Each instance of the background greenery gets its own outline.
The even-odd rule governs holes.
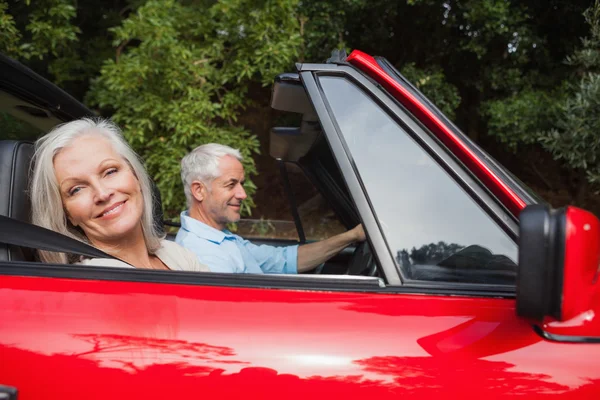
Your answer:
[[[323,62],[334,48],[357,49],[386,57],[464,131],[555,206],[571,202],[599,213],[600,157],[600,4],[598,0],[321,0],[187,0],[0,0],[0,50],[24,63],[121,125],[128,139],[145,160],[162,193],[166,214],[173,219],[185,205],[177,165],[183,153],[200,144],[216,141],[240,148],[246,157],[249,190],[258,206],[253,215],[277,218],[280,189],[273,188],[274,165],[266,155],[268,130],[277,116],[268,108],[269,86],[276,74],[293,70],[294,61]],[[248,201],[245,213],[254,205]]]

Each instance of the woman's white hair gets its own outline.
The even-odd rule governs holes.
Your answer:
[[[207,186],[222,173],[219,168],[219,163],[221,158],[227,155],[231,156],[242,162],[243,158],[239,150],[221,144],[211,143],[203,145],[197,147],[184,157],[181,162],[181,176],[188,205],[189,208],[192,204],[191,184],[195,180],[199,180]]]
[[[110,120],[84,118],[56,126],[53,130],[36,141],[30,189],[32,204],[32,223],[87,243],[91,243],[81,229],[74,226],[69,222],[62,202],[58,183],[56,179],[54,168],[54,159],[61,150],[69,146],[76,138],[86,135],[98,135],[108,140],[113,148],[128,164],[139,181],[143,203],[143,208],[141,220],[143,235],[146,245],[150,254],[154,254],[160,246],[160,241],[163,237],[154,224],[153,211],[154,198],[151,181],[142,163],[137,155],[126,142],[119,128]],[[68,263],[67,256],[63,253],[40,251],[40,257],[42,261],[50,263]]]

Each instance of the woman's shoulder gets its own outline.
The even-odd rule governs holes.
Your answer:
[[[156,254],[169,268],[177,270],[200,272],[210,272],[209,268],[205,265],[199,262],[197,257],[194,253],[174,242],[164,239],[161,242],[161,246],[156,253]]]

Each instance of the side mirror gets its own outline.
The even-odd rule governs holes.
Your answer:
[[[304,115],[304,119],[317,120],[315,112],[304,87],[301,82],[299,74],[295,73],[284,73],[277,76],[274,83],[271,94],[271,107],[277,110],[302,114]]]
[[[522,316],[540,320],[547,316],[552,317],[559,321],[569,320],[587,311],[600,312],[600,284],[599,280],[600,268],[600,222],[593,214],[575,207],[569,207],[553,210],[544,205],[527,206],[520,214],[519,265],[517,276],[517,314]]]

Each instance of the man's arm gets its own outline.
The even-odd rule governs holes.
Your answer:
[[[331,258],[349,245],[355,242],[361,242],[366,239],[363,227],[360,223],[355,228],[343,233],[321,241],[300,246],[298,249],[298,263],[297,268],[299,273],[307,271],[312,269]]]

